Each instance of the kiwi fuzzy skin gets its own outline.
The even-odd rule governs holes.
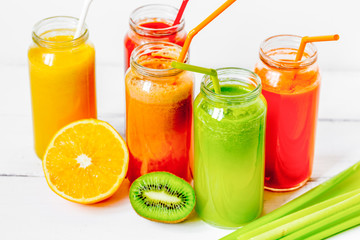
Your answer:
[[[160,223],[170,224],[174,224],[179,223],[184,221],[191,215],[192,211],[191,210],[190,214],[183,218],[175,221],[162,221],[154,219],[149,218],[142,216],[138,213],[137,213],[135,209],[134,209],[137,214],[142,217],[149,220]]]
[[[137,211],[132,202],[133,201],[130,201],[133,208],[136,213],[140,216],[146,219],[156,222],[169,224],[173,224],[182,222],[188,218],[194,210],[195,206],[196,200],[195,192],[193,192],[194,202],[194,207],[193,205],[190,212],[185,216],[183,218],[172,221],[167,221],[156,219],[150,218],[142,215]],[[163,173],[169,175],[171,175],[172,178],[177,178],[182,181],[186,184],[188,184],[192,190],[193,191],[194,191],[193,188],[188,182],[181,178],[174,175],[174,174],[167,172],[154,172],[143,175],[142,177],[147,175],[158,173],[162,174]],[[130,200],[133,198],[130,196],[131,192],[131,189],[136,180],[131,184],[130,189],[129,196]],[[141,177],[140,178],[137,179],[140,179]]]

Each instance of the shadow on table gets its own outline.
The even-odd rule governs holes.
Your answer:
[[[96,204],[91,205],[91,206],[96,207],[108,207],[116,204],[120,204],[127,199],[128,199],[128,195],[129,191],[130,183],[128,179],[124,179],[124,180],[114,195],[108,199],[102,201]]]
[[[201,221],[200,217],[198,216],[195,210],[195,209],[190,213],[189,217],[182,223],[189,223]]]
[[[337,161],[332,160],[332,164],[323,164],[327,161],[322,161],[315,159],[313,171],[313,176],[309,180],[304,186],[297,190],[285,192],[275,192],[264,190],[264,208],[261,216],[265,215],[269,213],[290,201],[309,191],[337,174],[343,169],[352,165],[354,163],[350,162],[348,164],[344,164],[344,161],[346,161],[346,158],[342,156],[336,156]],[[329,159],[334,158],[334,156],[321,156],[320,158]],[[322,164],[316,163],[318,161]]]
[[[263,216],[269,213],[283,205],[308,191],[317,186],[319,183],[317,180],[315,181],[311,178],[304,186],[297,190],[286,192],[276,192],[265,190],[264,191],[264,207],[261,216]]]

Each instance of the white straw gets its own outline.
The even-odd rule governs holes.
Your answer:
[[[85,20],[90,6],[93,0],[85,0],[81,14],[76,30],[74,37],[74,39],[79,38],[83,30],[85,24]]]

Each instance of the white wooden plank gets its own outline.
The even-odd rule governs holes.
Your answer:
[[[72,203],[61,198],[51,191],[43,177],[24,178],[14,177],[0,177],[0,191],[3,193],[0,199],[0,213],[1,239],[9,240],[26,239],[57,239],[61,240],[66,239],[130,239],[156,239],[161,240],[176,239],[218,239],[233,231],[220,229],[211,226],[201,221],[195,213],[184,223],[176,224],[164,224],[152,222],[142,218],[133,211],[128,198],[128,189],[129,185],[126,181],[114,196],[108,200],[98,204],[88,206]],[[346,238],[342,237],[342,233],[333,239],[346,239],[353,240],[358,239],[360,232],[360,228],[357,228],[346,234]]]
[[[128,197],[128,182],[122,185],[121,189],[109,200],[95,205],[85,206],[69,202],[59,197],[48,188],[45,179],[41,178],[0,178],[0,191],[7,193],[0,198],[0,214],[1,238],[6,240],[15,239],[115,239],[156,239],[203,239],[207,236],[211,239],[216,239],[225,235],[231,231],[214,228],[199,220],[195,214],[187,221],[183,223],[174,225],[157,223],[149,221],[140,217],[132,209]]]
[[[33,145],[32,124],[30,115],[26,116],[0,115],[0,174],[11,175],[20,175],[43,176],[41,165],[41,161],[37,157],[34,151]]]

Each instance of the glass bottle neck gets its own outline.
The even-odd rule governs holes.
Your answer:
[[[213,84],[210,78],[210,76],[206,75],[203,78],[201,85],[201,93],[210,100],[216,102],[236,103],[240,103],[249,102],[259,97],[261,93],[261,81],[257,74],[251,71],[245,69],[239,68],[221,68],[217,69],[220,87],[223,92],[220,94],[215,93],[213,89]],[[227,91],[223,91],[225,88]]]
[[[138,74],[142,75],[156,78],[169,77],[175,76],[185,71],[177,69],[171,67],[171,62],[177,59],[180,54],[182,48],[175,44],[167,42],[152,42],[141,45],[139,47],[135,48],[131,55],[130,62],[131,66],[131,70],[136,72]],[[188,61],[188,56],[184,62],[187,63]]]
[[[277,35],[269,38],[265,40],[261,43],[259,54],[260,59],[265,63],[273,67],[285,69],[292,69],[305,68],[317,62],[317,49],[313,43],[308,43],[305,48],[302,60],[296,62],[294,61],[301,42],[302,37],[294,35]]]
[[[85,26],[83,31],[79,38],[73,39],[76,30],[78,19],[73,17],[62,16],[53,17],[44,19],[40,21],[34,26],[32,34],[32,38],[34,42],[41,47],[50,48],[67,48],[76,47],[86,42],[89,36],[88,28]]]
[[[159,4],[150,4],[138,8],[133,11],[130,16],[129,24],[131,29],[136,33],[143,36],[154,37],[163,37],[172,35],[183,30],[185,23],[183,18],[178,25],[172,26],[174,20],[175,20],[178,10],[178,9],[169,5]]]

